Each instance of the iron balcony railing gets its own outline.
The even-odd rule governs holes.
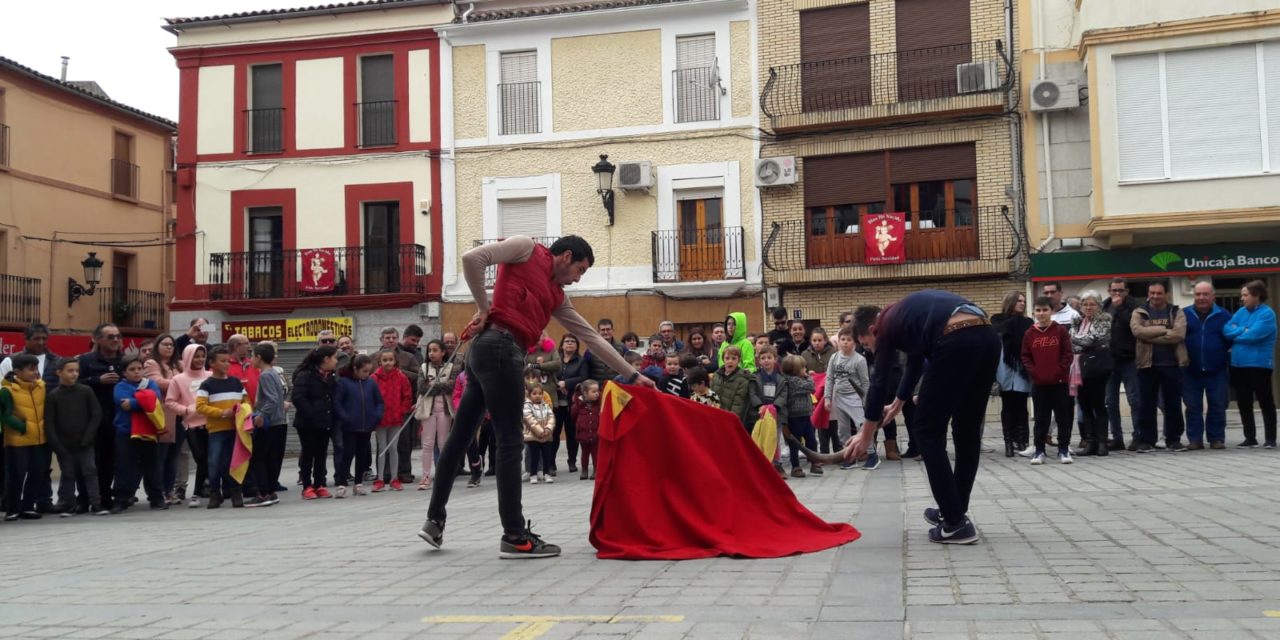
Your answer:
[[[112,159],[110,163],[111,173],[111,189],[113,194],[137,200],[139,191],[139,166],[122,159]]]
[[[807,62],[769,68],[769,77],[761,94],[761,109],[768,117],[789,116],[870,106],[939,99],[1007,89],[1010,81],[1010,63],[1001,40],[993,40],[828,60]]]
[[[356,103],[357,120],[360,124],[360,147],[392,146],[396,144],[396,101],[392,100]]]
[[[502,135],[527,134],[540,133],[540,81],[516,83],[504,83],[498,85],[500,102],[501,130]]]
[[[486,288],[492,288],[496,282],[497,270],[497,266],[488,266],[485,272],[485,284]],[[549,248],[560,236],[536,236],[531,238],[536,242]],[[499,238],[497,239],[478,239],[473,241],[473,247],[476,247],[501,241],[503,239]]]
[[[37,278],[31,278],[5,274],[0,274],[0,323],[19,324],[28,324],[41,321],[41,280]]]
[[[744,279],[745,267],[743,244],[743,229],[739,227],[714,227],[651,231],[653,277],[655,282],[688,282]]]
[[[10,128],[8,125],[0,124],[0,166],[9,166],[9,150]]]
[[[717,67],[699,67],[673,70],[673,80],[676,122],[714,121],[720,118],[719,105],[721,96],[719,75]]]
[[[269,153],[283,151],[283,140],[284,108],[261,108],[245,110],[247,136],[246,145],[247,151],[253,153]]]
[[[112,323],[121,328],[156,330],[164,329],[164,323],[167,313],[164,294],[160,292],[110,287],[98,287],[95,297],[98,301],[100,321]]]
[[[308,259],[317,257],[307,249],[218,253],[210,255],[209,283],[211,300],[237,300],[283,298],[305,298],[346,295],[425,294],[428,268],[426,249],[421,244],[324,248],[333,255],[331,265],[325,259],[317,258],[318,264],[314,265]]]
[[[1007,207],[975,207],[949,210],[941,209],[907,213],[903,242],[906,263],[961,261],[966,260],[1012,260],[1024,246]],[[772,270],[781,271],[866,265],[865,240],[861,217],[853,212],[841,212],[838,207],[835,214],[814,215],[810,213],[804,218],[773,222],[764,247],[764,265]]]

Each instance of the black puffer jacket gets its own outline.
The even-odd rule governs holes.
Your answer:
[[[314,369],[306,369],[296,373],[293,378],[291,399],[295,407],[295,428],[331,431],[335,424],[333,405],[334,385],[335,379],[333,374],[326,375]]]
[[[569,362],[564,364],[556,375],[559,381],[563,381],[566,404],[572,405],[577,385],[587,379],[592,379],[591,362],[581,356],[576,356]]]
[[[1134,298],[1127,296],[1125,300],[1120,306],[1114,305],[1109,298],[1103,307],[1103,311],[1111,316],[1112,320],[1110,339],[1110,350],[1113,358],[1122,361],[1133,361],[1136,356],[1136,341],[1131,328],[1131,315],[1138,305]]]

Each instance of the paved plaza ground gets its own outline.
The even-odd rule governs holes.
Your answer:
[[[525,509],[537,532],[565,548],[563,558],[510,562],[497,559],[498,523],[492,477],[476,490],[456,487],[443,551],[433,551],[414,535],[424,516],[427,493],[412,491],[303,503],[295,486],[271,509],[148,511],[0,524],[0,638],[325,638],[675,639],[680,638],[1047,638],[1059,639],[1280,638],[1280,597],[1280,451],[1241,450],[1115,455],[1031,468],[1024,458],[1005,459],[1001,453],[985,454],[971,509],[983,539],[976,547],[929,544],[920,512],[932,504],[919,462],[886,463],[876,472],[828,470],[827,475],[788,481],[800,500],[825,519],[854,522],[864,537],[839,549],[782,559],[631,562],[596,560],[586,537],[592,485],[562,472],[554,485],[525,486]],[[1238,422],[1232,421],[1228,443],[1240,441]]]

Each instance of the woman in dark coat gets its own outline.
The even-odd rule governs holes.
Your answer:
[[[555,424],[552,441],[554,453],[558,456],[559,444],[563,432],[568,454],[568,468],[571,473],[577,471],[578,444],[570,409],[579,383],[591,377],[591,363],[580,354],[580,343],[576,337],[566,333],[562,338],[558,352],[563,365],[557,373],[557,395],[554,408]]]
[[[336,349],[331,346],[321,346],[309,353],[299,365],[293,376],[291,398],[295,408],[294,426],[298,434],[301,445],[300,472],[304,488],[303,499],[327,498],[331,495],[325,487],[327,479],[326,459],[328,446],[331,435],[336,429],[333,409],[334,373],[337,364]],[[341,455],[335,449],[335,456]]]

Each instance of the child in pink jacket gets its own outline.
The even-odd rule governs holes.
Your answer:
[[[196,482],[190,496],[188,506],[192,508],[199,507],[199,497],[209,497],[206,486],[207,468],[208,434],[205,428],[206,417],[196,412],[196,394],[201,384],[210,374],[205,365],[207,354],[206,347],[196,344],[189,344],[182,353],[183,371],[172,378],[168,386],[164,403],[167,418],[180,419],[185,427],[188,446],[196,465]],[[179,478],[178,483],[184,482],[186,478]]]

